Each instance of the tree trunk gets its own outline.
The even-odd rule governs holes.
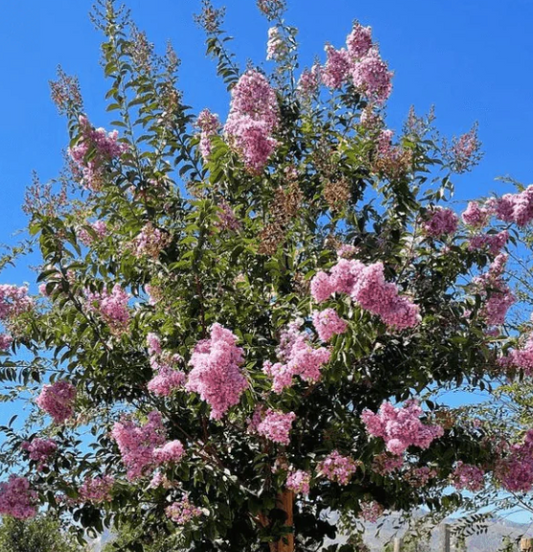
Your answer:
[[[285,525],[289,527],[293,530],[293,514],[294,492],[286,489],[277,496],[277,507],[286,513],[286,520]],[[290,534],[286,535],[281,539],[279,541],[270,543],[270,552],[294,552],[294,534],[292,531]],[[259,518],[264,526],[268,525],[268,519],[262,514],[260,514]]]

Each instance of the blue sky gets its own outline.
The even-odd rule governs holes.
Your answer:
[[[388,105],[389,126],[399,130],[411,104],[420,112],[427,112],[432,104],[436,106],[437,126],[444,135],[462,134],[477,120],[485,154],[482,164],[471,173],[456,179],[456,198],[463,200],[495,191],[504,192],[509,186],[493,181],[496,176],[508,174],[525,183],[530,183],[533,167],[531,131],[533,127],[532,74],[533,40],[530,24],[533,19],[533,0],[453,0],[448,2],[421,0],[327,0],[289,0],[288,23],[298,27],[302,65],[311,65],[316,54],[324,61],[323,45],[328,41],[336,47],[342,46],[355,18],[373,27],[374,39],[380,42],[382,54],[395,72],[393,93]],[[26,221],[21,209],[25,187],[31,183],[31,171],[35,170],[44,181],[57,175],[62,165],[61,151],[67,146],[66,126],[50,99],[48,81],[54,78],[56,66],[60,63],[67,73],[78,74],[87,112],[93,124],[106,126],[109,121],[104,102],[106,86],[99,63],[101,37],[88,19],[91,0],[26,0],[21,2],[3,2],[0,20],[0,61],[4,83],[0,90],[0,188],[2,200],[2,215],[0,219],[0,242],[14,242],[13,233],[24,226]],[[182,61],[180,81],[185,101],[197,111],[206,106],[224,115],[229,101],[224,88],[217,80],[212,62],[204,57],[203,33],[192,23],[192,13],[199,11],[199,0],[128,0],[134,20],[162,52],[167,38],[172,41]],[[226,0],[227,11],[226,28],[236,37],[233,46],[243,67],[249,59],[269,69],[265,57],[268,23],[257,11],[254,0]],[[26,268],[8,269],[2,276],[2,282],[19,283],[34,277]]]

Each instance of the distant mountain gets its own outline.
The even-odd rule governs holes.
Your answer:
[[[502,518],[495,518],[487,522],[485,531],[482,527],[477,527],[477,533],[466,538],[466,551],[471,552],[497,552],[502,546],[504,537],[509,537],[517,543],[523,535],[533,538],[533,524],[522,524],[511,522]],[[407,529],[400,522],[400,516],[396,514],[391,514],[376,523],[366,523],[364,540],[372,552],[382,552],[387,543],[391,542],[394,537],[402,537]],[[442,550],[443,527],[439,526],[432,531],[431,538],[426,550],[433,552]],[[102,548],[113,537],[110,532],[106,531],[97,539],[91,543],[91,552],[101,552]],[[327,542],[345,543],[347,539],[342,537],[333,541]],[[453,532],[451,552],[455,552]],[[447,520],[453,530],[454,520]],[[335,518],[333,514],[330,518],[333,522]],[[424,547],[420,547],[420,552],[424,552]]]
[[[505,536],[517,542],[524,536],[533,537],[533,527],[529,524],[522,524],[511,522],[503,518],[493,518],[482,525],[471,528],[471,535],[466,537],[466,551],[471,552],[496,552],[502,548]],[[382,524],[377,533],[379,523],[371,524],[366,524],[364,539],[372,552],[382,552],[386,544],[396,537],[403,537],[406,527],[400,524],[398,515],[392,514],[384,520],[380,520]],[[420,547],[421,552],[425,549],[431,551],[442,551],[444,530],[443,526],[439,525],[432,531],[430,540],[425,547]],[[457,550],[455,543],[456,538],[453,532],[454,525],[458,521],[451,519],[447,521],[452,531],[451,536],[451,552]]]

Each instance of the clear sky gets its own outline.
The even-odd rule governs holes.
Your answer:
[[[446,136],[466,132],[476,120],[485,155],[481,165],[471,173],[456,179],[456,197],[462,200],[510,188],[493,180],[496,176],[508,174],[525,183],[530,183],[533,170],[531,130],[533,126],[533,73],[531,69],[533,57],[533,0],[327,0],[289,0],[288,23],[298,27],[302,66],[312,64],[315,54],[324,60],[324,43],[329,42],[336,47],[342,46],[354,19],[373,27],[374,38],[380,43],[382,54],[395,72],[393,93],[388,105],[389,127],[399,130],[411,104],[421,113],[435,105],[439,130]],[[106,126],[109,121],[103,98],[106,90],[99,59],[100,36],[89,20],[90,0],[6,0],[0,4],[0,63],[4,84],[0,89],[0,184],[2,212],[0,219],[0,242],[14,242],[13,233],[24,226],[26,221],[21,209],[25,187],[31,183],[31,173],[34,169],[44,181],[57,175],[62,164],[61,152],[67,145],[66,126],[50,99],[48,81],[54,78],[57,64],[79,77],[89,118],[97,126]],[[213,63],[204,57],[203,32],[192,23],[192,14],[199,11],[200,0],[128,0],[134,20],[162,52],[168,38],[172,41],[182,61],[180,81],[186,103],[197,110],[207,106],[225,116],[229,97],[216,79]],[[233,46],[243,67],[249,59],[269,70],[265,57],[268,23],[255,8],[255,0],[226,0],[227,16],[225,27],[235,38]],[[34,277],[27,269],[8,269],[1,278],[8,283],[20,283]]]

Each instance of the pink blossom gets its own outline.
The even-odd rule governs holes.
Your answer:
[[[66,381],[59,381],[52,384],[44,385],[42,390],[36,401],[37,405],[51,416],[56,424],[60,424],[71,418],[74,412],[73,406],[77,393],[76,388],[70,383]]]
[[[149,484],[149,488],[157,488],[161,486],[166,489],[172,488],[175,484],[171,482],[165,474],[159,471],[157,471],[153,476]]]
[[[331,481],[336,481],[341,485],[347,485],[352,476],[357,469],[359,463],[354,460],[350,457],[341,455],[337,450],[334,450],[323,460],[317,465],[317,472]]]
[[[294,492],[298,494],[308,495],[310,490],[311,473],[303,470],[297,470],[288,474],[286,481],[286,487]]]
[[[474,228],[478,229],[483,227],[487,224],[490,217],[490,213],[489,209],[485,207],[481,207],[478,202],[471,201],[469,202],[466,210],[462,214],[462,219],[465,224]]]
[[[371,523],[375,523],[382,515],[384,511],[383,507],[379,503],[375,501],[362,501],[359,503],[360,509],[360,513],[359,517],[366,521]]]
[[[276,25],[268,30],[267,55],[266,60],[280,61],[287,54],[288,50],[288,46],[283,37],[280,30]]]
[[[290,443],[290,433],[293,421],[295,420],[296,416],[293,412],[286,413],[269,409],[262,413],[260,421],[256,423],[255,429],[258,434],[272,441],[280,444],[287,445]]]
[[[300,322],[296,321],[290,324],[281,332],[280,345],[277,351],[280,362],[273,364],[268,361],[264,362],[263,371],[273,378],[273,391],[280,394],[283,389],[292,385],[293,377],[300,376],[304,381],[315,382],[319,380],[322,367],[330,360],[331,352],[324,347],[314,348],[309,341],[309,335],[305,332],[300,331]]]
[[[38,497],[37,492],[31,489],[29,481],[24,477],[11,475],[7,482],[0,482],[0,515],[6,515],[11,516],[17,519],[25,520],[34,517],[37,513],[37,508],[36,504]]]
[[[82,500],[98,504],[105,502],[110,502],[112,499],[112,489],[116,480],[112,476],[104,475],[105,476],[93,477],[95,478],[88,477],[85,479],[79,490],[79,495]]]
[[[482,469],[474,465],[466,464],[461,461],[458,461],[451,476],[454,487],[459,490],[465,489],[469,491],[474,492],[484,489],[484,473]]]
[[[305,99],[310,99],[315,96],[318,92],[322,76],[321,75],[321,68],[318,64],[314,64],[310,69],[304,69],[298,81],[297,90],[301,97]]]
[[[277,141],[272,137],[272,133],[279,126],[279,109],[275,92],[262,74],[255,70],[251,70],[244,73],[232,90],[232,98],[230,112],[224,130],[230,141],[242,158],[246,167],[254,173],[260,173],[266,164],[267,160],[277,147]]]
[[[155,355],[160,355],[162,352],[162,348],[160,339],[158,335],[154,333],[150,332],[147,336],[147,341],[148,351],[150,356]]]
[[[29,453],[29,458],[34,461],[38,462],[38,470],[42,469],[47,463],[48,459],[57,451],[57,444],[51,439],[34,438],[32,441],[24,441],[21,445],[22,449]]]
[[[354,246],[349,244],[342,244],[336,252],[339,259],[343,258],[345,259],[349,259],[353,257],[357,252],[357,247]]]
[[[392,78],[393,74],[388,68],[387,64],[382,60],[376,47],[372,47],[368,53],[354,64],[351,74],[354,86],[371,100],[375,101],[378,104],[383,104],[388,98],[392,90]]]
[[[377,473],[384,476],[390,473],[396,472],[400,470],[404,464],[404,457],[400,455],[391,454],[390,452],[386,451],[375,456],[372,465],[372,470]]]
[[[14,285],[0,284],[0,320],[5,320],[30,310],[33,306],[33,300],[28,295],[28,288],[25,286],[19,287]]]
[[[82,171],[83,178],[82,183],[89,189],[95,191],[100,189],[105,177],[105,167],[114,159],[121,157],[129,148],[127,144],[118,141],[118,132],[115,130],[107,134],[103,128],[94,129],[85,116],[80,116],[79,120],[80,128],[80,134],[76,145],[69,149],[70,156]]]
[[[313,314],[313,324],[321,340],[327,342],[331,340],[334,335],[344,334],[348,326],[347,322],[341,319],[333,308],[329,308],[322,311],[315,311]]]
[[[423,465],[422,467],[412,467],[403,475],[403,479],[407,481],[412,487],[419,488],[426,486],[430,480],[434,478],[438,475],[436,470]]]
[[[166,443],[161,447],[153,449],[153,456],[156,463],[160,465],[162,464],[177,463],[181,460],[185,453],[183,445],[179,440],[174,440]]]
[[[148,382],[147,386],[148,390],[155,394],[155,395],[167,397],[171,395],[176,390],[184,385],[186,378],[186,374],[183,372],[167,366],[162,366],[154,377]]]
[[[160,413],[156,411],[153,411],[148,414],[148,420],[146,424],[139,426],[129,419],[124,418],[120,422],[116,422],[111,433],[119,448],[122,458],[124,464],[127,469],[127,475],[128,479],[133,480],[137,479],[153,471],[157,464],[154,454],[154,448],[163,446],[165,442],[166,433]]]
[[[335,292],[335,288],[329,276],[326,272],[320,271],[314,277],[311,282],[311,294],[315,301],[319,303],[325,301]]]
[[[248,383],[240,367],[244,360],[243,350],[236,345],[237,337],[229,330],[224,328],[219,324],[214,324],[211,329],[210,338],[199,342],[194,350],[189,363],[193,368],[189,374],[185,387],[190,392],[196,392],[200,394],[201,399],[207,402],[211,407],[211,418],[220,420],[230,407],[238,404],[241,395],[248,387]]]
[[[447,208],[436,207],[429,211],[429,218],[424,222],[423,227],[425,233],[429,236],[437,238],[456,233],[458,225],[458,218],[454,211]]]
[[[329,276],[323,272],[319,272],[313,279],[311,283],[311,292],[314,298],[319,302],[326,299],[335,292],[348,294],[366,310],[379,316],[389,326],[401,329],[409,328],[417,325],[420,320],[419,307],[411,302],[405,297],[399,295],[397,286],[392,283],[386,283],[384,276],[384,268],[382,263],[376,263],[366,266],[359,261],[355,260],[340,259],[337,264],[332,268]]]
[[[221,126],[218,115],[213,113],[207,108],[200,112],[196,121],[196,127],[200,129],[200,140],[199,149],[203,159],[207,161],[211,153],[211,137],[216,136]]]
[[[9,350],[13,342],[13,337],[7,334],[0,334],[0,351],[5,351]]]
[[[507,243],[509,236],[509,232],[505,230],[495,234],[487,234],[475,236],[469,239],[469,249],[472,250],[486,249],[493,255],[497,255]]]
[[[351,61],[348,51],[344,49],[336,50],[329,44],[324,47],[327,55],[327,60],[325,65],[322,69],[321,74],[322,81],[328,88],[335,89],[340,89],[347,81],[351,67]]]
[[[530,185],[523,191],[516,194],[506,194],[500,198],[493,198],[487,201],[486,206],[497,218],[505,222],[512,222],[516,224],[520,227],[524,227],[533,220],[533,185]]]
[[[440,425],[423,425],[419,418],[424,413],[416,401],[410,400],[405,403],[404,407],[395,407],[389,402],[383,402],[377,415],[367,409],[362,412],[361,418],[366,427],[367,432],[374,437],[381,437],[385,442],[387,450],[396,455],[402,454],[410,446],[415,446],[424,449],[428,448],[433,440],[440,437],[445,433]]]
[[[453,170],[458,173],[463,173],[469,170],[481,159],[482,155],[480,152],[481,146],[477,133],[477,125],[474,125],[470,131],[462,135],[458,138],[453,138],[452,145],[448,153]]]
[[[88,310],[93,312],[97,312],[108,325],[113,334],[119,336],[127,331],[130,317],[128,307],[129,296],[122,288],[119,284],[115,284],[111,292],[109,292],[105,289],[101,292],[93,293],[86,289],[86,302]]]
[[[220,210],[219,213],[219,221],[217,225],[221,230],[236,231],[240,230],[241,224],[235,214],[235,213],[229,204],[223,199],[218,206]]]
[[[184,525],[196,518],[202,515],[201,509],[190,503],[188,495],[184,495],[180,502],[175,502],[166,508],[165,512],[170,519],[179,525]]]
[[[154,227],[151,223],[147,223],[133,241],[133,255],[138,258],[148,257],[153,259],[157,259],[162,251],[169,243],[169,235],[159,229]]]
[[[533,336],[529,336],[524,346],[510,351],[507,356],[500,359],[500,364],[505,367],[514,367],[520,369],[527,375],[531,375],[533,372]]]
[[[475,288],[482,296],[484,303],[481,314],[486,320],[489,325],[496,325],[503,324],[508,310],[515,303],[516,299],[510,289],[501,277],[507,260],[507,255],[503,254],[499,254],[490,265],[488,272],[474,278],[473,282]]]
[[[533,485],[533,430],[528,430],[522,444],[516,444],[509,446],[504,446],[500,453],[501,457],[497,461],[494,471],[494,475],[497,481],[499,481],[505,489],[511,492],[529,492]]]
[[[100,240],[104,239],[108,234],[108,231],[106,222],[102,220],[98,220],[90,224],[90,226],[96,235],[96,237]],[[91,246],[94,240],[93,236],[84,228],[81,228],[78,232],[78,237],[82,244],[88,247]]]
[[[373,44],[372,41],[372,31],[371,27],[363,27],[360,23],[356,22],[353,27],[351,32],[348,36],[346,42],[348,51],[351,56],[355,58],[362,58],[368,54]]]
[[[360,277],[355,284],[351,292],[352,298],[360,304],[362,308],[379,316],[389,326],[400,330],[416,326],[420,321],[419,307],[411,302],[406,297],[398,295],[398,289],[395,284],[386,282],[384,278],[384,268],[382,263],[375,263],[364,268]]]

